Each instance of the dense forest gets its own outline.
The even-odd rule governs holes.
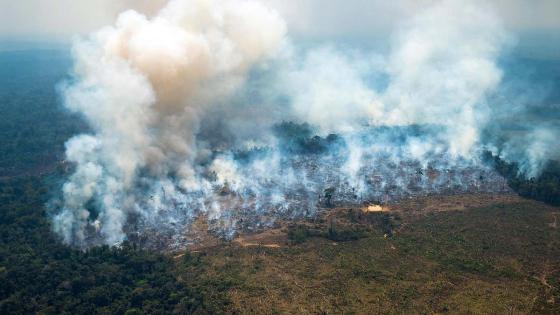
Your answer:
[[[57,51],[28,51],[0,52],[0,81],[2,88],[0,97],[0,314],[27,314],[31,313],[50,314],[138,314],[140,309],[148,313],[158,314],[181,313],[192,311],[201,302],[190,294],[187,288],[178,283],[173,272],[173,261],[167,256],[141,250],[130,244],[112,248],[106,247],[93,248],[85,252],[72,249],[62,244],[51,232],[46,205],[64,170],[60,161],[63,157],[64,143],[75,132],[86,128],[80,119],[61,109],[56,91],[53,87],[64,79],[69,65],[68,55]]]
[[[68,55],[53,51],[0,52],[0,69],[7,70],[0,73],[0,252],[0,314],[154,314],[219,313],[228,308],[231,302],[225,294],[233,287],[248,287],[235,260],[238,255],[229,248],[215,254],[219,259],[211,261],[202,254],[185,254],[180,260],[168,255],[143,250],[128,242],[116,247],[98,247],[83,251],[73,249],[61,244],[51,231],[46,205],[65,170],[62,163],[64,143],[71,135],[88,129],[79,118],[61,109],[55,86],[65,78],[69,64]],[[540,178],[525,180],[518,175],[516,166],[492,157],[497,169],[509,179],[511,185],[520,195],[558,205],[560,201],[560,165],[552,162]],[[276,129],[277,135],[285,140],[282,144],[285,150],[298,154],[314,154],[343,144],[337,136],[314,137],[309,126],[285,123]],[[360,230],[345,230],[330,228],[318,232],[302,227],[290,231],[290,239],[295,243],[303,243],[314,237],[337,242],[362,240],[363,242],[375,240]],[[290,248],[278,253],[277,261],[282,261],[289,254],[300,250]],[[404,246],[413,252],[418,237],[414,236]],[[386,229],[387,223],[384,216],[376,223],[381,231]],[[267,269],[255,263],[251,268],[257,274]],[[357,268],[350,266],[348,275],[348,279],[354,279]],[[384,279],[383,269],[376,272],[370,277]],[[252,257],[264,254],[245,251],[242,257]],[[333,255],[322,246],[318,254]],[[356,244],[356,258],[364,253]],[[469,272],[483,272],[468,264]],[[414,291],[406,291],[403,296],[414,296]],[[459,270],[453,259],[448,265]],[[218,266],[211,265],[215,261],[225,262]],[[462,257],[463,253],[458,253],[450,258]],[[256,281],[252,290],[263,283]],[[394,301],[401,300],[402,296],[397,294]],[[454,226],[450,223],[449,231],[455,231]],[[403,279],[403,274],[397,274],[398,279]],[[441,252],[451,253],[447,248]],[[301,254],[313,252],[302,250]]]
[[[509,163],[487,152],[485,159],[491,163],[499,173],[507,179],[510,187],[521,196],[545,202],[556,206],[560,205],[560,162],[551,160],[546,165],[540,175],[536,177],[528,178],[520,173],[518,163]]]
[[[74,250],[60,243],[52,234],[44,208],[47,191],[42,179],[34,176],[0,181],[0,283],[0,314],[27,314],[31,313],[52,314],[89,314],[100,313],[123,314],[138,314],[138,307],[148,313],[159,314],[168,314],[174,311],[181,313],[196,307],[196,298],[189,298],[188,289],[178,283],[172,272],[172,262],[169,257],[140,250],[128,243],[118,247],[99,247],[84,251]]]
[[[70,63],[68,54],[57,50],[0,52],[0,110],[0,177],[42,173],[52,170],[63,157],[64,143],[70,136],[78,131],[86,130],[86,125],[77,117],[65,111],[62,107],[56,87],[65,79]]]

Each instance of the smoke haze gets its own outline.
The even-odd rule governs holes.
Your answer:
[[[54,229],[67,243],[83,246],[118,243],[129,237],[155,230],[168,235],[173,246],[185,245],[184,235],[195,218],[206,217],[214,233],[231,238],[240,228],[269,226],[278,216],[312,216],[321,205],[335,203],[382,202],[407,196],[455,190],[476,191],[507,191],[506,182],[480,160],[482,151],[489,149],[509,160],[519,162],[526,176],[537,176],[548,159],[558,158],[558,128],[548,124],[525,124],[530,130],[521,137],[510,137],[492,125],[511,106],[509,84],[504,81],[500,58],[515,42],[492,7],[478,1],[438,1],[419,7],[408,21],[392,33],[389,52],[331,45],[305,45],[289,37],[288,25],[276,11],[255,1],[172,0],[151,17],[132,10],[121,13],[113,26],[107,26],[73,44],[74,64],[73,79],[62,86],[66,107],[87,119],[93,133],[75,136],[66,143],[66,159],[76,167],[62,189],[62,200],[55,205]],[[520,100],[516,114],[528,111],[524,102]]]

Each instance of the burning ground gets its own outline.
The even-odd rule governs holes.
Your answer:
[[[331,135],[325,138],[301,136],[309,133],[308,126],[285,123],[275,129],[298,129],[297,137],[280,137],[282,154],[266,149],[239,152],[235,155],[215,158],[224,161],[225,167],[232,167],[226,172],[230,177],[219,178],[212,172],[208,174],[208,180],[212,185],[211,191],[195,200],[172,200],[175,207],[171,209],[159,208],[158,221],[154,223],[138,217],[129,220],[129,238],[150,248],[171,250],[197,245],[197,237],[190,231],[193,224],[203,218],[207,221],[206,228],[216,237],[228,240],[235,238],[240,233],[253,233],[276,227],[279,221],[305,219],[312,219],[331,208],[345,206],[359,207],[371,203],[387,205],[403,200],[426,196],[472,193],[511,193],[506,181],[485,161],[453,159],[444,153],[432,155],[423,163],[410,156],[410,151],[392,152],[385,150],[384,142],[395,143],[403,141],[401,148],[406,148],[405,143],[414,143],[415,139],[425,135],[419,130],[411,134],[408,128],[384,128],[380,129],[368,128],[358,138],[367,137],[361,140],[374,144],[370,148],[363,142],[359,156],[349,150],[345,140],[339,136]],[[215,216],[204,210],[213,208],[226,212],[228,216]],[[166,196],[165,187],[161,187],[161,197],[150,197],[151,202],[156,198],[174,198]]]
[[[273,226],[278,219],[314,217],[322,208],[371,202],[387,203],[411,197],[462,193],[509,192],[506,182],[481,157],[486,150],[519,165],[519,176],[532,177],[541,173],[548,160],[558,158],[557,125],[547,120],[537,123],[520,119],[528,111],[526,98],[512,92],[500,60],[513,42],[494,9],[480,1],[436,1],[411,15],[389,35],[390,49],[382,51],[343,47],[327,43],[311,46],[290,37],[289,26],[277,12],[259,1],[171,0],[151,17],[132,10],[121,13],[115,23],[74,42],[73,50],[74,65],[71,78],[58,86],[66,108],[84,118],[91,131],[74,136],[66,142],[66,159],[72,170],[57,195],[49,204],[54,230],[65,243],[82,248],[104,244],[113,246],[131,238],[149,247],[176,249],[189,245],[189,229],[199,218],[205,218],[210,231],[218,237],[231,240],[239,231],[258,230]],[[512,136],[506,131],[513,121],[525,131]]]
[[[503,3],[474,0],[386,1],[367,17],[395,17],[376,41],[340,30],[367,1],[340,2],[345,10],[333,10],[326,1],[158,0],[159,10],[123,11],[114,22],[74,41],[71,52],[45,50],[43,44],[31,51],[0,51],[0,119],[0,314],[186,314],[427,313],[560,314],[559,208],[560,202],[560,163],[560,135],[558,59],[536,60],[536,56],[516,55],[515,38],[508,25]],[[307,38],[268,5],[273,3],[335,13],[326,20],[336,37]],[[507,1],[540,24],[545,19],[531,17],[533,1]],[[138,6],[147,1],[98,1]],[[539,10],[556,12],[554,0]],[[24,13],[28,18],[35,7],[26,1]],[[314,28],[316,19],[297,18]],[[516,196],[511,190],[549,205]],[[395,16],[383,10],[405,10]],[[59,7],[76,1],[55,1]]]

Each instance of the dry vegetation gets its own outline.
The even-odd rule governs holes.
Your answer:
[[[314,221],[292,223],[282,222],[279,228],[259,234],[238,236],[233,242],[198,248],[177,259],[177,271],[182,281],[203,291],[204,309],[209,311],[242,314],[408,314],[412,313],[497,314],[560,313],[560,233],[555,224],[560,209],[510,195],[459,195],[411,199],[383,207],[381,211],[368,211],[372,207],[330,209]]]

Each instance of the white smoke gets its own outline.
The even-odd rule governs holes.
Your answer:
[[[559,141],[557,128],[545,125],[538,125],[533,127],[530,131],[511,139],[504,144],[499,153],[500,157],[507,161],[512,161],[518,163],[520,175],[524,175],[529,178],[537,177],[549,161],[554,159],[558,160],[560,157]]]
[[[394,37],[392,50],[387,58],[376,55],[358,56],[330,49],[314,50],[306,56],[302,66],[288,73],[286,81],[292,89],[291,94],[295,96],[294,110],[303,120],[308,121],[334,132],[354,127],[360,120],[376,125],[436,124],[448,127],[451,154],[467,156],[478,140],[478,132],[485,123],[487,118],[485,97],[498,86],[502,74],[496,63],[500,52],[508,39],[499,21],[490,8],[473,1],[441,1],[417,13]],[[368,75],[375,71],[384,73],[389,79],[388,86],[382,90],[375,90],[367,81]]]
[[[55,228],[67,242],[81,242],[89,213],[85,206],[93,198],[101,211],[97,219],[100,232],[109,244],[124,239],[123,227],[128,213],[139,206],[133,193],[140,171],[160,180],[172,175],[183,190],[196,190],[201,188],[192,164],[196,156],[195,135],[198,129],[200,112],[229,95],[240,85],[251,66],[271,56],[282,42],[286,29],[284,23],[276,13],[255,2],[244,1],[178,0],[171,2],[151,19],[134,11],[123,12],[118,18],[115,26],[105,28],[74,45],[75,72],[76,82],[66,87],[65,94],[67,107],[83,115],[94,131],[93,136],[78,136],[67,142],[67,159],[77,165],[75,173],[63,188],[65,204],[63,210],[55,219]]]
[[[472,2],[456,1],[447,1],[442,5],[437,5],[419,14],[412,22],[397,38],[397,48],[390,59],[388,72],[391,78],[391,82],[384,96],[384,105],[389,114],[378,117],[378,121],[387,121],[397,124],[423,123],[428,124],[441,124],[448,128],[451,154],[467,155],[478,140],[478,130],[484,125],[486,118],[486,107],[485,96],[497,87],[501,78],[501,70],[496,66],[497,59],[506,39],[505,34],[497,17],[493,14],[491,9]]]
[[[132,229],[172,229],[173,242],[180,242],[185,230],[197,215],[204,214],[216,233],[230,238],[244,222],[239,216],[256,216],[255,225],[268,225],[275,216],[311,216],[322,201],[325,188],[336,188],[337,200],[380,200],[389,194],[395,197],[461,187],[465,189],[496,189],[492,171],[477,163],[481,147],[480,131],[489,119],[487,96],[497,88],[502,74],[495,61],[508,39],[497,18],[489,8],[476,1],[438,1],[421,11],[394,35],[393,46],[388,55],[329,47],[300,49],[286,38],[286,25],[277,13],[254,1],[236,0],[172,0],[151,19],[133,10],[122,13],[114,26],[106,27],[74,45],[75,77],[64,89],[66,107],[83,115],[93,130],[93,134],[76,136],[66,143],[66,156],[76,167],[63,188],[63,204],[54,218],[54,229],[69,243],[85,246],[102,243],[113,244],[121,242]],[[342,138],[332,137],[307,139],[306,147],[330,151],[324,155],[298,153],[299,140],[291,142],[270,132],[272,126],[287,119],[311,123],[319,134],[340,133]],[[483,176],[492,179],[484,187]]]
[[[319,127],[323,133],[348,131],[356,128],[356,124],[365,124],[376,114],[378,110],[373,102],[379,98],[376,91],[371,88],[366,81],[369,74],[382,71],[383,62],[381,57],[373,56],[364,56],[356,52],[344,53],[333,47],[321,47],[303,54],[302,60],[292,55],[293,64],[282,75],[281,88],[291,97],[293,114],[302,121],[310,123]]]

